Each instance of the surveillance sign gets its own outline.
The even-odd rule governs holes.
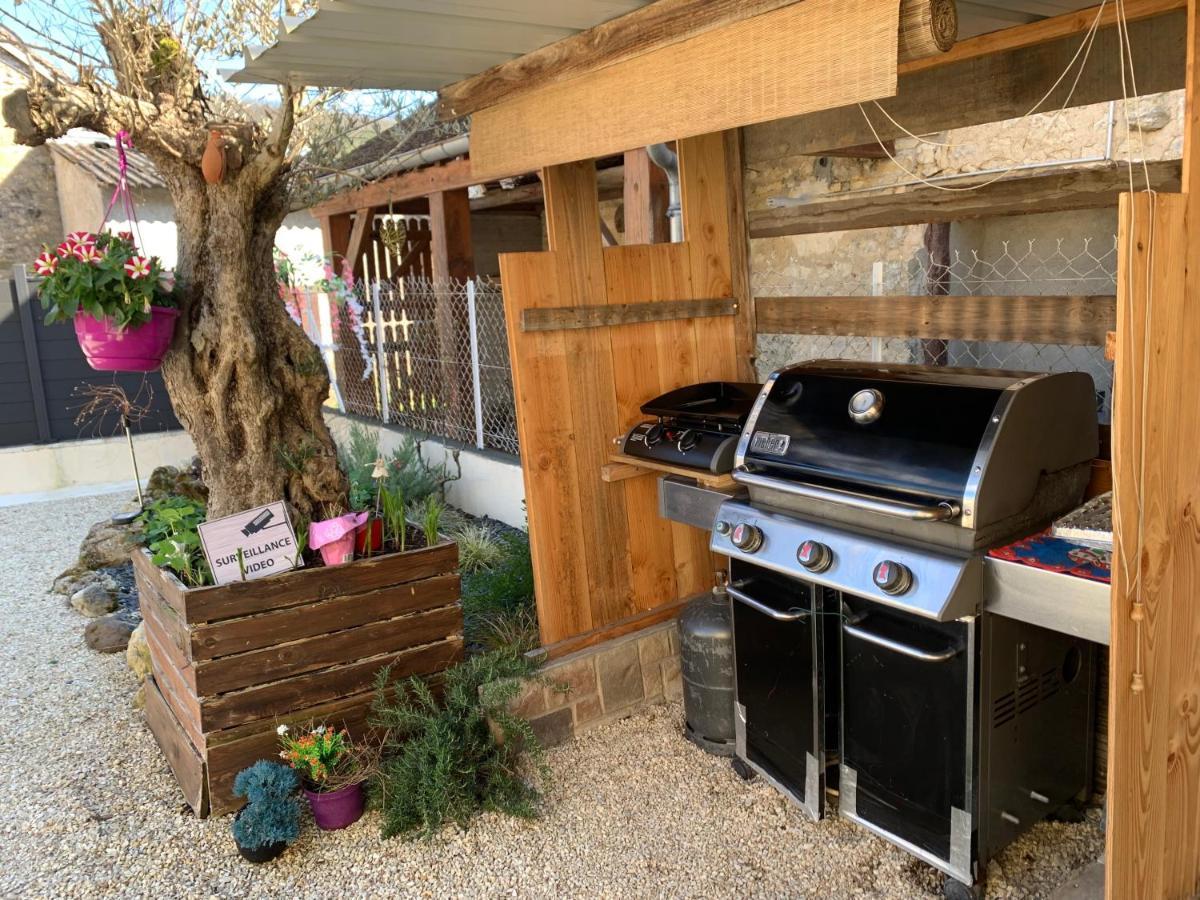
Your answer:
[[[217,585],[246,580],[252,580],[287,571],[304,564],[284,502],[276,502],[200,524],[199,531],[203,549]]]

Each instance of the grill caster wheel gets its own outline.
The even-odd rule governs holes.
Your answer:
[[[985,893],[983,880],[969,886],[946,875],[944,879],[942,893],[945,900],[983,900]]]
[[[741,780],[749,782],[756,778],[756,773],[745,761],[736,756],[731,759],[731,767],[734,772]]]

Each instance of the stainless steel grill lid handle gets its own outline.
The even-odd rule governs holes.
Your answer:
[[[942,662],[950,660],[961,652],[960,648],[951,646],[943,650],[933,651],[927,651],[883,636],[846,621],[842,626],[845,633],[867,642],[917,660],[928,662]]]
[[[949,501],[942,501],[936,504],[919,504],[881,498],[853,491],[779,479],[754,473],[744,468],[737,468],[732,473],[734,481],[748,486],[769,489],[801,497],[835,503],[868,512],[887,515],[914,521],[948,521],[960,517],[962,505]]]
[[[726,591],[731,597],[748,606],[778,621],[785,622],[793,622],[803,620],[809,616],[809,611],[798,609],[793,609],[786,611],[777,610],[756,600],[733,586],[727,586]]]

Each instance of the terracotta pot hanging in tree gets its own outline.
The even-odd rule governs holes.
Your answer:
[[[218,130],[210,130],[207,144],[201,159],[201,172],[206,182],[210,184],[218,184],[222,182],[225,176],[227,168],[226,155],[226,139]]]

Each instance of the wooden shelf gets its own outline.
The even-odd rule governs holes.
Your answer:
[[[715,474],[710,472],[648,460],[620,453],[614,453],[609,456],[611,463],[601,468],[601,479],[606,482],[615,482],[651,474],[667,474],[690,478],[705,487],[722,490],[732,488],[736,485],[730,474]]]

